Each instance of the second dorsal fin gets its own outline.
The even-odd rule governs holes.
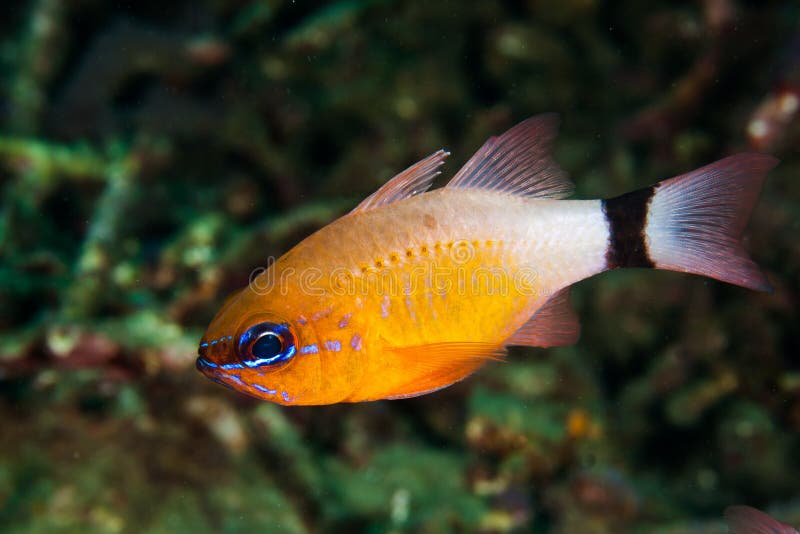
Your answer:
[[[439,150],[404,170],[387,182],[353,209],[351,213],[366,211],[423,193],[428,190],[434,178],[441,172],[439,168],[450,153],[444,150]]]
[[[501,135],[488,139],[446,186],[453,188],[475,188],[536,198],[560,199],[569,196],[573,190],[573,185],[568,176],[552,159],[552,146],[558,130],[558,117],[553,112],[532,117],[520,123]]]

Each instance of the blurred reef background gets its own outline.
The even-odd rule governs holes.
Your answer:
[[[722,509],[745,502],[800,526],[800,238],[800,5],[795,1],[696,0],[682,1],[517,0],[508,2],[207,0],[114,2],[101,0],[11,0],[0,11],[0,532],[350,532],[723,533]],[[350,208],[401,169],[441,147],[453,151],[444,176],[453,174],[487,137],[544,110],[560,112],[563,120],[556,158],[572,175],[582,199],[617,195],[743,150],[765,150],[783,160],[768,181],[746,236],[746,245],[776,288],[765,295],[678,273],[612,272],[578,284],[572,295],[584,329],[577,346],[550,350],[513,349],[508,364],[495,364],[450,389],[413,400],[289,409],[243,397],[211,383],[193,369],[199,337],[227,293],[245,284],[251,270]]]

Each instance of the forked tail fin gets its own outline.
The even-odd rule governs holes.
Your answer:
[[[746,153],[726,158],[686,174],[662,181],[653,186],[602,202],[610,228],[610,238],[607,256],[608,268],[627,267],[650,267],[699,274],[737,285],[758,290],[769,291],[771,287],[758,267],[749,257],[740,242],[741,237],[767,174],[779,160],[766,154]]]

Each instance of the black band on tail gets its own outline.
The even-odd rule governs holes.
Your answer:
[[[655,192],[656,186],[652,186],[616,197],[602,200],[602,207],[610,228],[608,248],[606,254],[607,268],[612,269],[626,267],[655,267],[648,254],[645,235],[648,207]]]

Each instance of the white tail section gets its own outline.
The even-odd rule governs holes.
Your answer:
[[[772,290],[765,277],[743,248],[740,239],[757,199],[767,172],[777,164],[777,159],[766,154],[746,153],[729,157],[686,174],[663,181],[656,185],[649,206],[645,231],[649,256],[657,268],[699,274],[744,287],[767,291]]]

